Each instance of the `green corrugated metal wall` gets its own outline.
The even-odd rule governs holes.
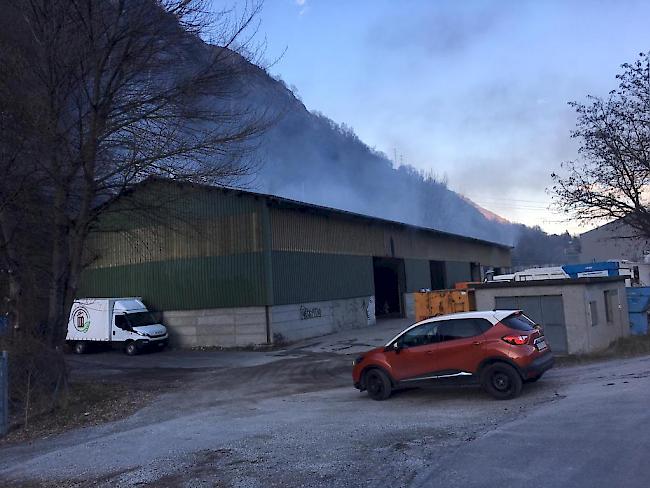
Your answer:
[[[374,295],[373,256],[386,255],[393,239],[400,258],[405,256],[406,292],[412,292],[431,286],[428,255],[454,259],[494,253],[499,260],[505,251],[483,243],[469,242],[375,222],[367,222],[347,216],[325,215],[298,207],[275,208],[278,203],[261,196],[220,189],[213,190],[187,185],[153,183],[142,188],[139,195],[123,197],[115,206],[134,210],[134,214],[109,212],[102,220],[103,231],[93,236],[88,249],[94,263],[83,275],[79,296],[141,295],[153,307],[165,310],[178,310],[287,304]],[[470,279],[470,264],[450,261],[445,265],[449,281],[466,281]],[[152,201],[159,205],[158,210],[146,208]],[[114,223],[116,232],[110,232]]]
[[[271,218],[273,250],[355,255],[427,260],[480,262],[494,266],[510,266],[509,250],[485,243],[404,227],[394,224],[375,221],[368,221],[340,214],[324,215],[297,208],[279,208],[271,207]]]
[[[95,258],[90,268],[84,272],[78,297],[122,296],[142,296],[148,305],[160,310],[182,310],[229,307],[259,306],[268,304],[265,276],[266,270],[260,219],[265,201],[239,192],[198,190],[193,187],[155,182],[141,189],[139,194],[128,196],[116,204],[120,210],[110,212],[101,222],[101,231],[95,234],[89,244],[89,251]],[[120,231],[109,232],[113,228]]]
[[[405,259],[404,262],[405,266],[406,284],[406,292],[416,292],[424,288],[431,288],[431,276],[429,262],[428,260]]]
[[[86,297],[142,296],[148,305],[160,310],[181,310],[265,305],[265,298],[263,276],[263,258],[261,253],[253,253],[227,256],[218,256],[148,263],[88,270],[84,273],[78,296]]]
[[[210,191],[198,191],[192,188],[184,189],[175,185],[166,185],[168,192],[163,192],[155,185],[151,188],[145,187],[136,202],[134,196],[128,196],[120,205],[123,209],[114,210],[101,220],[100,231],[90,235],[88,249],[93,258],[91,268],[98,268],[212,256],[221,256],[262,251],[260,215],[264,201],[253,197],[232,192]]]
[[[135,228],[152,225],[158,221],[165,224],[169,224],[174,221],[186,221],[196,219],[208,219],[216,217],[241,214],[258,211],[263,200],[251,195],[237,191],[218,188],[212,189],[179,183],[158,182],[154,181],[136,191],[122,197],[111,206],[111,210],[102,216],[102,226],[109,228],[115,223],[120,230],[127,228]]]
[[[355,297],[369,296],[374,294],[373,270],[373,262],[372,257],[294,252],[276,251],[272,252],[274,305],[330,300]]]

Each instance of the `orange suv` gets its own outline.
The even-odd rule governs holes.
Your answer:
[[[436,317],[419,322],[405,329],[384,346],[369,351],[357,357],[353,363],[353,376],[354,386],[361,391],[367,390],[370,397],[376,400],[387,400],[393,390],[442,379],[478,379],[485,390],[497,399],[513,398],[521,392],[523,383],[537,381],[554,363],[553,355],[545,340],[541,328],[519,310],[497,310],[491,311],[468,312]]]

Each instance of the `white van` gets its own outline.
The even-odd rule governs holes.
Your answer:
[[[161,350],[167,345],[168,337],[166,327],[160,323],[152,312],[148,311],[140,298],[88,298],[75,301],[72,307],[68,325],[66,340],[72,347],[75,353],[81,354],[87,351],[89,345],[95,343],[118,345],[122,346],[127,355],[133,355],[145,347],[153,347]]]

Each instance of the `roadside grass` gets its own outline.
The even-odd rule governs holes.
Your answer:
[[[154,398],[155,392],[130,387],[125,384],[102,382],[74,381],[69,384],[68,394],[62,405],[42,414],[30,416],[26,425],[24,415],[14,414],[10,420],[10,431],[6,436],[0,439],[0,446],[26,442],[49,437],[76,428],[92,426],[127,417],[147,404]]]
[[[650,355],[650,335],[638,335],[620,338],[610,344],[608,348],[601,351],[591,353],[566,356],[556,356],[556,364],[560,366],[565,366],[589,363],[611,359],[628,358],[647,355]]]

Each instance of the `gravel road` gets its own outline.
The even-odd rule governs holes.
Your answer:
[[[402,323],[394,322],[365,332],[366,337],[334,336],[302,344],[281,352],[201,352],[183,377],[184,384],[128,418],[108,424],[72,431],[59,436],[0,450],[0,481],[9,486],[188,486],[260,487],[339,486],[515,486],[527,479],[527,486],[582,486],[574,481],[595,472],[607,485],[594,478],[588,486],[640,486],[626,468],[637,449],[647,453],[650,446],[637,427],[648,425],[647,403],[650,398],[650,358],[629,359],[552,370],[538,383],[526,385],[522,397],[504,402],[494,401],[475,386],[439,387],[399,392],[385,402],[374,402],[351,387],[350,360],[354,353],[389,337]],[[86,376],[109,374],[126,383],[138,370],[137,358],[147,367],[181,371],[180,364],[187,366],[187,353],[172,352],[126,359],[118,353],[90,355],[74,362],[75,374]],[[624,456],[626,470],[606,470],[600,462],[616,463]],[[513,466],[527,468],[525,478],[512,470]],[[647,463],[636,470],[649,479]],[[598,448],[589,448],[591,442],[598,442]]]

